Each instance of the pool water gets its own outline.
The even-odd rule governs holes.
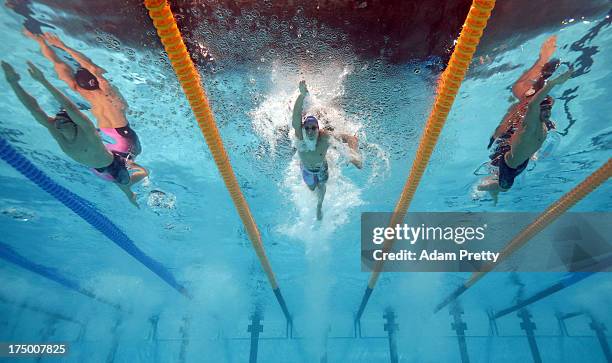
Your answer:
[[[151,172],[149,178],[135,188],[140,209],[131,206],[120,191],[65,156],[46,130],[35,122],[2,77],[0,136],[60,185],[94,204],[96,209],[119,227],[142,251],[165,267],[193,296],[189,300],[59,202],[4,162],[0,163],[0,242],[35,264],[51,268],[120,310],[0,258],[0,342],[68,342],[72,351],[60,361],[246,362],[251,351],[249,326],[256,311],[262,319],[258,353],[259,362],[389,362],[389,345],[383,315],[389,307],[396,313],[398,353],[400,362],[461,362],[457,334],[448,308],[434,315],[432,308],[470,275],[450,273],[383,273],[364,313],[358,335],[352,322],[370,275],[360,270],[360,214],[367,211],[391,211],[408,175],[422,129],[433,101],[439,69],[428,60],[393,63],[381,58],[361,58],[348,46],[337,49],[325,42],[327,38],[342,40],[343,32],[314,25],[306,28],[305,39],[316,29],[320,40],[302,40],[315,51],[312,59],[292,59],[276,46],[261,54],[260,62],[240,61],[235,54],[248,27],[223,34],[213,25],[203,24],[189,36],[207,46],[214,59],[200,70],[231,163],[262,235],[265,249],[293,318],[292,337],[287,337],[287,324],[161,46],[134,48],[101,31],[79,38],[64,33],[59,25],[54,31],[66,42],[101,66],[129,104],[128,118],[144,149],[137,161]],[[591,19],[566,21],[511,48],[482,55],[472,65],[458,95],[411,207],[410,211],[542,211],[610,159],[612,144],[611,101],[612,28],[608,14]],[[479,166],[488,159],[487,140],[510,106],[510,86],[536,60],[541,43],[552,34],[558,35],[556,56],[575,67],[574,77],[551,93],[557,100],[551,114],[561,134],[550,155],[537,159],[495,207],[488,196],[476,190]],[[611,327],[612,277],[602,272],[528,307],[536,327],[535,336],[543,361],[606,362],[597,334],[589,326],[592,320]],[[533,360],[526,334],[516,313],[498,319],[494,335],[487,315],[556,282],[563,275],[552,273],[492,273],[458,300],[471,362],[512,362]],[[330,174],[321,223],[315,220],[315,196],[303,185],[290,128],[291,110],[302,78],[311,90],[305,107],[336,131],[358,135],[364,162],[363,171],[350,166],[347,147],[338,144],[329,151]],[[21,34],[22,18],[5,7],[0,7],[1,55],[21,74],[21,83],[51,115],[59,105],[26,72],[27,59],[39,66],[51,82],[86,108],[86,103],[57,79],[50,63],[42,57],[35,43]],[[608,181],[573,207],[573,211],[612,211],[612,184]],[[36,16],[49,22],[59,17],[50,6],[35,5]],[[244,52],[256,53],[267,34],[255,31]],[[564,333],[557,314],[589,312],[567,320]],[[156,38],[152,28],[140,29],[149,42]],[[232,48],[231,60],[223,57]]]

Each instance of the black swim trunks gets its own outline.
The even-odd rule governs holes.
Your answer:
[[[515,178],[523,172],[526,168],[528,164],[529,160],[528,159],[517,167],[518,168],[514,169],[508,166],[503,155],[499,160],[499,185],[501,189],[507,190],[511,188],[514,182]]]
[[[105,167],[101,168],[95,168],[95,170],[103,176],[106,175],[112,177],[112,181],[125,185],[129,184],[130,180],[130,175],[128,170],[127,170],[125,158],[119,153],[113,151],[113,159],[112,163]]]

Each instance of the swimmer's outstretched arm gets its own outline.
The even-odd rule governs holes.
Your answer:
[[[66,111],[74,123],[81,127],[84,131],[89,132],[96,133],[97,131],[95,126],[87,116],[80,111],[77,105],[76,105],[60,91],[56,88],[46,79],[41,71],[32,63],[28,62],[29,69],[28,70],[33,79],[34,79],[43,85],[47,89]]]
[[[305,81],[301,80],[299,84],[300,95],[296,99],[293,109],[292,118],[292,125],[294,129],[296,137],[300,140],[303,140],[302,127],[302,117],[303,105],[304,99],[308,92]]]
[[[73,75],[72,70],[69,65],[62,61],[52,49],[45,41],[42,36],[34,34],[29,31],[26,28],[23,32],[26,36],[36,41],[39,45],[41,49],[41,53],[48,59],[53,63],[56,72],[59,78],[67,84],[71,89],[76,90],[77,88],[76,81]]]
[[[47,128],[50,128],[51,124],[51,119],[42,109],[35,98],[33,97],[24,90],[19,83],[20,77],[9,63],[2,61],[2,67],[7,81],[20,101],[32,115],[36,121]]]
[[[534,80],[539,78],[542,68],[549,60],[556,50],[556,34],[546,39],[546,41],[542,44],[538,60],[534,64],[531,68],[524,73],[514,85],[512,89],[513,93],[517,98],[521,99],[525,98],[525,92],[529,90],[533,85]]]
[[[78,62],[80,66],[86,69],[96,76],[99,77],[107,71],[97,65],[86,56],[82,53],[68,46],[56,35],[49,32],[45,32],[41,37],[49,44],[65,51]]]
[[[555,86],[560,85],[567,81],[571,76],[573,72],[572,67],[570,69],[556,78],[548,81],[545,85],[533,98],[528,107],[526,115],[523,119],[523,123],[531,121],[531,123],[522,125],[527,128],[540,127],[539,123],[540,103],[545,99],[548,94]]]
[[[100,87],[104,89],[105,92],[111,92],[120,98],[124,107],[127,107],[128,103],[116,87],[112,87],[108,82],[108,81],[103,75],[107,71],[96,64],[90,59],[82,53],[68,46],[56,35],[52,33],[46,32],[41,37],[49,44],[65,51],[78,62],[80,66],[86,69],[97,77],[100,82]],[[71,72],[69,76],[73,77]],[[104,86],[108,83],[108,87]]]

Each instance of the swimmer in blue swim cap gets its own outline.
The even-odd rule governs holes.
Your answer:
[[[303,116],[303,108],[304,100],[308,93],[305,81],[299,82],[299,89],[300,93],[294,104],[292,119],[292,125],[294,129],[303,180],[310,190],[317,193],[317,219],[322,220],[322,206],[326,190],[326,183],[329,177],[326,155],[332,137],[346,143],[353,152],[351,159],[351,163],[361,170],[362,166],[362,160],[358,153],[358,141],[357,137],[346,134],[335,134],[328,130],[322,129],[318,119],[312,115]]]

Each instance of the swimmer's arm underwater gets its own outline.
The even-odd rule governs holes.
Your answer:
[[[60,59],[52,48],[49,46],[41,35],[34,34],[27,30],[23,30],[23,34],[32,39],[38,43],[40,47],[42,55],[52,62],[58,78],[65,82],[71,89],[76,90],[77,88],[76,81],[71,70],[70,66]]]
[[[132,173],[130,177],[130,185],[133,185],[139,182],[143,179],[148,176],[148,172],[147,169],[134,162],[130,161],[128,161],[128,168],[131,170],[136,170],[136,172]]]
[[[33,79],[34,79],[43,85],[61,105],[66,111],[74,123],[75,123],[85,131],[95,133],[97,132],[95,126],[87,116],[80,111],[78,107],[67,97],[47,80],[39,69],[32,63],[28,62],[29,69],[28,70]]]
[[[8,83],[9,83],[17,97],[24,106],[32,115],[36,121],[47,128],[51,127],[51,119],[42,109],[35,98],[33,97],[23,89],[19,83],[20,77],[15,71],[11,65],[3,61],[2,62],[2,66]]]
[[[292,119],[292,125],[294,129],[296,137],[300,140],[303,140],[302,127],[302,115],[304,99],[308,92],[305,81],[301,80],[299,84],[300,93],[296,100],[293,108]]]
[[[358,148],[358,140],[357,136],[353,135],[345,134],[335,134],[325,130],[321,132],[326,135],[331,136],[340,141],[347,144],[351,151],[351,163],[359,169],[362,169],[363,165],[362,159],[359,153]]]
[[[105,70],[94,63],[86,56],[82,53],[66,45],[57,35],[47,32],[42,36],[45,41],[49,44],[65,51],[73,58],[78,62],[80,66],[86,69],[96,76],[100,76],[106,72]]]
[[[523,127],[528,128],[540,127],[540,121],[539,117],[540,111],[540,103],[546,98],[548,94],[555,86],[560,85],[567,81],[571,76],[573,72],[572,67],[570,69],[556,78],[548,81],[542,89],[535,95],[533,99],[530,103],[528,107],[526,115],[523,119]],[[528,125],[524,123],[529,122]]]
[[[539,77],[543,67],[554,53],[556,49],[556,42],[557,38],[554,34],[545,40],[541,47],[539,57],[532,67],[524,73],[514,85],[512,89],[513,93],[517,98],[522,99],[525,97],[525,93],[532,87],[535,80]]]
[[[339,134],[334,136],[336,137],[336,138],[343,142],[347,144],[351,149],[356,151],[358,146],[358,140],[356,136],[347,134]]]

